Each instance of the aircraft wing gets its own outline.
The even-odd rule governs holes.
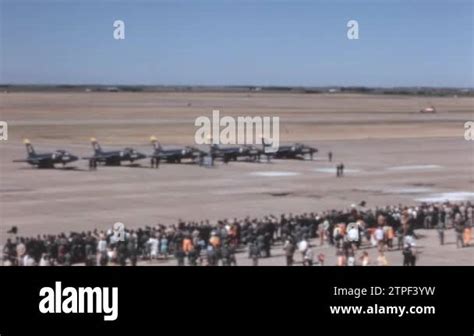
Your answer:
[[[264,153],[267,154],[274,154],[278,152],[278,148],[268,147],[267,146],[264,150]]]
[[[90,156],[81,158],[87,160],[95,159],[98,160],[102,159],[106,159],[112,156],[114,156],[114,154],[97,154]]]
[[[19,160],[13,160],[13,162],[23,162],[28,163],[33,165],[37,165],[39,164],[43,161],[47,161],[49,159],[21,159]]]

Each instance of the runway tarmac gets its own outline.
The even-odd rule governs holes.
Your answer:
[[[134,229],[159,223],[174,224],[178,219],[189,220],[253,217],[293,212],[298,213],[346,207],[364,200],[370,206],[400,203],[413,204],[425,199],[474,200],[474,159],[473,144],[463,139],[463,120],[473,119],[473,99],[433,98],[441,110],[436,116],[413,113],[427,98],[382,97],[342,95],[338,98],[324,95],[258,94],[250,96],[239,94],[131,94],[127,93],[101,94],[19,94],[2,94],[2,120],[13,121],[9,130],[9,141],[1,142],[0,175],[1,233],[16,225],[22,235],[30,235],[110,228],[117,220]],[[218,105],[230,115],[268,115],[273,110],[282,117],[280,144],[300,141],[320,149],[314,160],[275,160],[269,163],[232,162],[226,165],[219,162],[213,169],[189,164],[162,164],[159,169],[151,169],[147,159],[131,167],[101,167],[96,171],[88,171],[86,161],[77,162],[76,169],[39,170],[11,161],[26,156],[21,139],[28,136],[38,152],[63,148],[83,157],[93,152],[87,139],[91,136],[98,138],[104,149],[132,146],[147,153],[152,151],[147,139],[152,134],[156,134],[164,145],[192,144],[195,116],[212,111]],[[342,162],[346,166],[346,177],[336,178],[335,166]],[[160,119],[171,121],[164,127],[149,120]],[[85,120],[81,127],[71,126],[72,120]],[[334,152],[333,163],[327,160],[328,150]],[[373,125],[373,116],[387,122]],[[414,119],[424,119],[422,124],[413,123]],[[121,120],[132,120],[130,124],[122,125]],[[136,118],[145,122],[132,122]]]

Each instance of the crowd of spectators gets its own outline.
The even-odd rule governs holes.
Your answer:
[[[287,266],[295,265],[295,255],[301,254],[302,265],[324,265],[326,256],[321,253],[315,256],[313,247],[328,244],[334,247],[338,266],[364,265],[388,265],[385,251],[397,249],[403,252],[403,265],[415,265],[417,257],[416,240],[416,230],[421,228],[437,230],[440,244],[444,245],[445,231],[452,229],[455,233],[457,247],[462,248],[470,245],[473,222],[473,205],[469,203],[424,203],[417,206],[406,206],[400,205],[370,208],[364,202],[343,210],[332,210],[316,213],[272,215],[261,218],[225,219],[212,224],[208,221],[180,221],[174,225],[167,226],[162,224],[136,229],[124,229],[123,233],[115,230],[61,233],[56,235],[39,235],[35,237],[22,237],[16,227],[9,230],[8,237],[2,248],[2,265],[21,266],[69,266],[75,264],[94,265],[136,265],[140,262],[150,262],[175,258],[177,265],[237,265],[236,252],[246,252],[254,265],[258,265],[261,258],[269,258],[276,249],[283,249]],[[367,250],[360,250],[361,246],[376,249],[378,255],[376,260],[370,260]]]

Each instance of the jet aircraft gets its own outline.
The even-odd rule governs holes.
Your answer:
[[[269,161],[271,157],[272,158],[283,159],[299,159],[304,160],[307,155],[309,155],[311,160],[313,160],[314,154],[318,152],[318,148],[311,147],[300,143],[296,143],[291,145],[280,146],[276,149],[272,149],[271,144],[265,142],[265,139],[262,138],[263,150]]]
[[[80,158],[63,149],[59,149],[53,152],[47,153],[36,153],[32,145],[28,139],[24,139],[24,143],[26,147],[27,153],[26,159],[16,160],[12,162],[25,162],[29,164],[38,168],[54,168],[56,164],[61,164],[64,166],[69,163],[76,161]]]
[[[94,167],[97,163],[101,163],[107,166],[119,166],[124,161],[129,161],[131,164],[135,161],[143,159],[147,157],[145,154],[141,153],[134,149],[128,147],[121,150],[109,151],[103,151],[99,143],[95,138],[91,138],[91,143],[94,150],[94,155],[89,157],[85,157],[83,158],[89,160],[91,166]]]
[[[213,162],[216,159],[221,159],[224,163],[228,163],[230,161],[237,161],[238,158],[244,157],[249,159],[253,161],[259,161],[262,151],[257,148],[253,146],[247,145],[235,147],[222,147],[216,144],[212,144],[210,148],[210,154]]]
[[[207,153],[199,149],[194,147],[188,146],[182,148],[168,149],[164,149],[158,141],[156,137],[153,136],[149,138],[154,148],[154,152],[150,155],[152,167],[158,168],[160,162],[163,161],[169,163],[181,163],[182,160],[188,159],[192,161],[197,163],[202,164],[203,160]]]

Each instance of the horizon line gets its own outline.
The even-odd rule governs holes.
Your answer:
[[[456,89],[460,90],[465,89],[470,90],[474,90],[474,86],[444,86],[412,85],[386,86],[382,85],[378,86],[356,84],[350,85],[297,85],[267,84],[262,85],[254,84],[121,84],[117,83],[113,84],[85,83],[69,84],[71,83],[0,83],[0,86],[19,87],[33,86],[54,87],[138,87],[148,87],[189,88],[263,88],[275,88],[308,89],[352,89],[356,88],[371,89],[452,89]]]

